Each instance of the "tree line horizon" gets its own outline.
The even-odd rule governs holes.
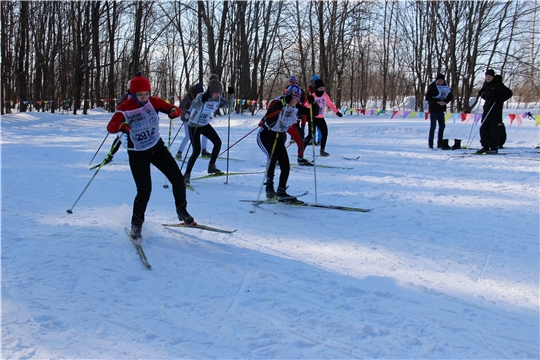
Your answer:
[[[253,1],[5,1],[1,2],[1,83],[2,115],[14,102],[20,102],[20,111],[26,111],[26,100],[41,102],[54,99],[74,99],[73,113],[98,106],[114,112],[117,100],[126,90],[127,82],[139,71],[152,81],[152,94],[164,98],[183,96],[190,84],[201,83],[206,86],[209,74],[216,73],[226,87],[233,86],[237,98],[255,100],[258,105],[281,94],[290,76],[296,76],[301,86],[306,88],[312,75],[319,74],[337,107],[364,108],[369,100],[380,102],[383,110],[395,107],[407,97],[416,97],[416,111],[424,111],[423,97],[427,86],[442,72],[455,95],[449,111],[470,112],[469,99],[475,97],[482,84],[486,69],[493,68],[514,92],[514,99],[518,104],[539,103],[540,86],[536,80],[540,74],[538,19],[540,15],[538,1]],[[51,103],[52,111],[61,104]]]

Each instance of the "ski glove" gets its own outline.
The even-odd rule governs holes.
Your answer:
[[[124,133],[129,133],[131,129],[127,122],[122,122],[122,123],[120,127],[120,131]]]
[[[228,94],[230,95],[234,94],[234,90],[233,87],[228,87]]]
[[[313,95],[309,95],[307,98],[308,103],[313,104],[315,101]]]
[[[341,118],[343,115],[342,113],[338,111],[336,115]]]
[[[284,98],[286,103],[289,104],[291,102],[292,98],[292,94],[289,94],[284,97],[286,98]]]
[[[263,127],[265,123],[265,118],[262,118],[259,123],[258,125],[259,127]]]
[[[202,95],[201,100],[204,104],[210,97],[210,93],[207,91]]]
[[[182,112],[180,108],[177,106],[172,106],[174,107],[170,110],[169,115],[170,118],[173,119],[181,116]]]

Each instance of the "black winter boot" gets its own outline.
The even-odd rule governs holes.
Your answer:
[[[449,150],[451,149],[449,145],[449,140],[447,139],[443,139],[441,143],[441,150]]]
[[[454,139],[454,144],[451,149],[452,150],[462,149],[461,148],[461,139]]]

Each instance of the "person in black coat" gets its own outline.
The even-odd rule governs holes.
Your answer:
[[[502,123],[503,111],[504,102],[511,98],[514,92],[503,84],[501,75],[495,75],[494,69],[488,69],[485,74],[485,81],[480,91],[478,96],[483,98],[485,101],[483,108],[482,124],[480,128],[480,141],[482,148],[476,153],[490,153],[494,154],[498,153],[499,139],[499,124]]]
[[[444,114],[447,109],[446,105],[454,98],[448,85],[445,81],[444,75],[439,73],[436,78],[429,86],[426,93],[425,98],[429,105],[430,121],[431,122],[430,126],[428,142],[429,148],[433,150],[434,137],[435,129],[438,122],[439,127],[437,145],[438,149],[443,147],[443,141],[445,125],[445,118]],[[446,150],[450,149],[447,143],[444,145]]]

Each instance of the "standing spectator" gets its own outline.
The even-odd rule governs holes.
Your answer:
[[[130,96],[123,102],[119,104],[106,129],[111,133],[125,132],[128,136],[128,154],[130,167],[137,189],[137,193],[134,201],[131,225],[131,235],[133,239],[140,239],[142,228],[145,218],[145,213],[152,189],[150,164],[152,164],[165,175],[172,185],[173,192],[178,218],[188,224],[194,223],[194,219],[187,211],[186,190],[183,177],[178,165],[168,150],[160,136],[158,111],[168,114],[172,119],[182,115],[179,108],[151,95],[151,88],[149,80],[138,73],[131,81],[129,89]]]
[[[217,168],[215,164],[221,148],[222,142],[219,136],[210,123],[212,119],[212,114],[220,108],[228,107],[228,101],[221,96],[223,89],[221,82],[218,79],[217,75],[213,74],[209,78],[209,82],[206,92],[198,94],[191,104],[192,110],[188,124],[193,151],[189,159],[184,177],[186,185],[190,183],[191,172],[197,159],[201,152],[201,135],[205,136],[213,143],[213,147],[208,167],[208,174],[217,174],[223,172]],[[228,91],[229,95],[235,94],[233,88],[229,86]]]
[[[329,97],[326,93],[324,83],[322,80],[318,79],[314,83],[316,91],[313,93],[315,102],[318,104],[319,108],[318,112],[313,111],[313,115],[314,127],[318,127],[321,133],[320,152],[320,156],[327,157],[330,155],[325,150],[326,145],[328,136],[328,129],[327,124],[324,118],[324,112],[327,106],[331,108],[335,112],[338,117],[343,117],[342,113],[338,110]],[[310,131],[305,141],[308,143],[312,140],[312,135],[311,131]]]
[[[435,129],[438,123],[439,128],[438,133],[437,148],[440,148],[444,150],[449,150],[450,148],[447,141],[443,143],[445,124],[445,118],[444,114],[447,109],[447,104],[452,101],[453,97],[451,90],[446,82],[443,74],[439,73],[436,78],[428,87],[425,98],[429,105],[430,121],[430,125],[428,143],[429,148],[433,150]]]
[[[266,194],[267,198],[271,198],[276,197],[281,198],[285,202],[300,202],[295,198],[286,193],[288,179],[290,171],[290,162],[285,144],[286,140],[286,132],[296,121],[299,114],[309,114],[309,108],[299,104],[301,95],[301,91],[299,87],[295,85],[291,85],[287,95],[283,95],[272,100],[264,117],[259,124],[261,128],[258,133],[257,138],[257,143],[268,159],[266,179]],[[274,180],[275,168],[278,161],[281,172],[278,185],[277,192],[274,189]],[[313,102],[313,109],[318,110],[318,105]]]
[[[486,153],[493,154],[497,154],[499,145],[499,125],[502,121],[503,111],[503,106],[504,102],[511,98],[514,92],[503,84],[501,75],[495,75],[494,69],[488,69],[485,74],[485,81],[480,91],[478,96],[483,98],[485,101],[483,109],[482,124],[480,128],[480,141],[482,148],[476,152],[479,154]]]

